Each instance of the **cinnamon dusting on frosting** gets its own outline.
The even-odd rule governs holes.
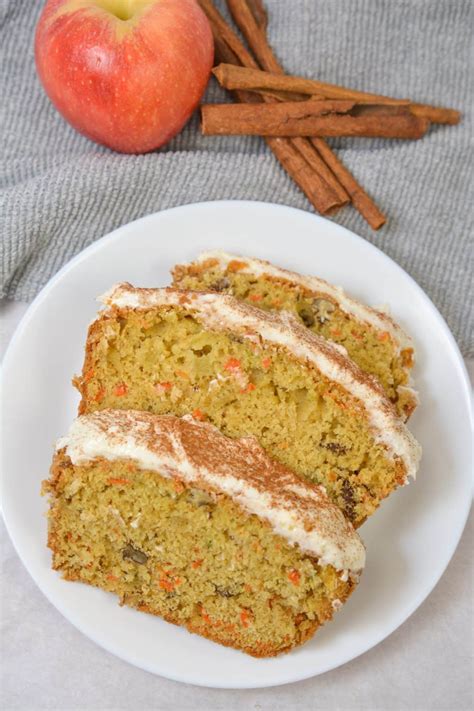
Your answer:
[[[342,311],[344,311],[382,331],[388,331],[399,346],[400,350],[409,348],[413,350],[413,342],[409,335],[397,324],[385,310],[372,308],[347,296],[342,288],[333,285],[319,277],[302,275],[274,265],[267,261],[254,258],[250,258],[233,255],[219,250],[202,252],[196,259],[196,264],[202,264],[213,259],[222,269],[226,269],[230,263],[239,260],[241,272],[257,276],[264,276],[284,281],[290,284],[295,284],[319,294],[324,294],[337,302]]]
[[[169,415],[158,416],[143,412],[120,410],[101,410],[78,418],[72,425],[68,435],[57,442],[57,449],[64,449],[74,465],[80,465],[98,458],[133,460],[139,468],[158,472],[164,476],[203,486],[217,493],[228,495],[248,512],[267,520],[275,532],[318,558],[321,564],[332,564],[336,569],[357,574],[365,565],[365,549],[358,535],[339,509],[327,497],[323,487],[312,485],[301,480],[284,466],[270,459],[254,438],[248,437],[235,440],[225,437],[212,425],[196,421],[189,417],[179,418]]]
[[[384,444],[389,454],[402,460],[405,466],[407,476],[415,477],[421,453],[421,448],[399,417],[378,381],[372,376],[364,372],[335,345],[307,329],[291,313],[263,311],[226,294],[211,292],[197,292],[167,288],[156,289],[148,288],[137,288],[127,283],[114,285],[100,300],[111,309],[149,309],[167,307],[178,307],[189,312],[206,327],[222,331],[228,330],[248,336],[252,334],[266,342],[285,349],[294,357],[315,367],[326,377],[338,383],[362,404],[368,415],[374,439]]]

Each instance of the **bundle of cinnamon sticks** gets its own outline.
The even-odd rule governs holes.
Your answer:
[[[262,0],[226,0],[232,17],[248,44],[249,50],[215,7],[212,0],[198,0],[210,22],[214,35],[218,65],[213,72],[220,85],[233,92],[237,104],[210,104],[202,106],[202,130],[205,135],[240,134],[262,135],[282,165],[306,195],[315,209],[322,214],[329,214],[351,202],[374,230],[378,229],[387,221],[384,215],[327,144],[324,138],[338,136],[357,136],[408,139],[418,139],[425,135],[431,123],[458,124],[461,115],[455,110],[359,91],[296,76],[286,76],[267,40],[267,14]]]

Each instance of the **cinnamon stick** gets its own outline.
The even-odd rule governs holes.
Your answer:
[[[410,110],[416,115],[422,118],[425,118],[432,123],[452,125],[457,125],[461,120],[461,114],[458,110],[417,103],[410,103]]]
[[[261,90],[255,91],[251,89],[248,92],[261,97],[264,101],[268,97],[274,98],[280,101],[296,101],[319,100],[325,100],[325,97],[318,95],[311,96],[295,92],[291,92],[272,90]]]
[[[362,187],[355,179],[350,172],[337,157],[321,137],[311,139],[311,142],[339,182],[348,193],[356,208],[374,230],[379,229],[386,221],[385,217]],[[265,32],[257,24],[245,1],[226,0],[235,21],[247,40],[248,44],[258,57],[263,69],[275,73],[285,74],[268,44]],[[261,51],[261,45],[266,51]]]
[[[318,152],[307,139],[300,138],[290,139],[267,137],[265,140],[277,159],[307,197],[317,212],[327,214],[343,206],[350,201],[347,193],[328,168]],[[216,57],[221,61],[234,64],[240,63],[248,67],[257,66],[256,62],[244,46],[241,41],[214,6],[212,0],[199,0],[199,4],[209,19],[214,36]],[[240,91],[233,92],[237,100],[246,102],[254,100],[260,101],[258,95]]]
[[[337,196],[337,202],[333,207],[329,206],[322,214],[331,214],[341,207],[346,205],[351,201],[348,192],[342,185],[328,166],[327,162],[321,155],[312,142],[314,139],[309,139],[301,137],[294,137],[290,139],[278,139],[268,137],[264,138],[269,146],[269,142],[277,140],[290,141],[293,147],[298,150],[319,180],[322,180],[326,190]]]
[[[326,167],[319,154],[311,149],[311,145],[303,138],[290,140],[279,137],[266,137],[266,142],[282,166],[307,197],[317,212],[324,215],[331,214],[348,203],[349,199],[345,191],[336,191],[326,181],[325,171]],[[303,146],[299,145],[298,141],[303,142]]]
[[[292,139],[286,139],[266,137],[265,141],[280,163],[306,195],[315,208],[323,214],[329,214],[349,202],[348,194],[335,179],[333,174],[317,151],[307,139],[296,137]],[[216,58],[230,63],[239,61],[236,56],[217,32],[214,36]],[[262,100],[254,93],[237,90],[233,92],[235,100],[245,103],[256,102]]]
[[[349,202],[348,194],[335,179],[318,152],[307,139],[301,138],[290,139],[266,137],[265,141],[282,166],[306,196],[315,209],[322,214],[330,214]],[[221,38],[215,36],[215,46],[216,56],[224,58],[228,61],[239,61]],[[260,101],[258,95],[248,92],[237,91],[233,92],[235,100],[243,102]]]
[[[247,0],[227,0],[227,5],[232,16],[236,24],[244,36],[249,46],[253,52],[260,66],[268,71],[278,73],[284,73],[282,67],[276,58],[267,40],[266,32],[266,28],[258,25],[252,13]]]
[[[223,64],[212,70],[220,85],[227,89],[244,89],[261,93],[279,93],[307,95],[314,98],[329,99],[353,100],[359,102],[392,105],[407,105],[415,115],[428,119],[431,123],[456,124],[460,122],[460,112],[453,109],[446,108],[411,102],[407,99],[397,99],[377,94],[360,91],[297,76],[292,76],[255,69],[249,69]]]
[[[233,54],[244,67],[257,69],[258,65],[250,53],[245,47],[238,37],[219,12],[215,7],[212,0],[198,0],[199,4],[210,22],[213,31],[214,39],[219,41],[225,45],[231,50]],[[255,19],[253,20],[258,28]]]
[[[267,28],[268,20],[267,13],[262,0],[247,0],[250,9],[259,28],[265,32]]]
[[[317,148],[321,156],[338,177],[351,198],[352,203],[355,208],[368,223],[373,230],[378,230],[385,224],[386,220],[385,216],[354,177],[350,171],[346,168],[324,140],[320,138],[316,138],[311,140],[317,144]]]
[[[294,102],[274,104],[209,104],[201,106],[202,118],[202,131],[204,135],[251,135],[288,137],[301,136],[322,136],[327,137],[346,136],[375,137],[405,139],[418,139],[424,135],[429,125],[428,120],[415,116],[407,107],[357,106],[353,102],[334,100],[322,101]]]

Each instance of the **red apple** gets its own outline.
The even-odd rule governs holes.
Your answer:
[[[142,153],[158,148],[180,131],[198,104],[208,81],[213,59],[213,39],[208,20],[195,0],[48,0],[39,19],[35,41],[35,55],[38,74],[50,99],[66,120],[80,132],[97,142],[121,152]]]

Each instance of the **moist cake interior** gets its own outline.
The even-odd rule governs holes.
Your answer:
[[[45,490],[53,496],[50,517],[49,546],[53,549],[53,565],[67,580],[78,580],[118,594],[122,603],[158,615],[217,641],[237,647],[257,656],[277,654],[305,641],[321,623],[329,619],[353,589],[354,581],[343,576],[330,565],[320,566],[316,560],[274,533],[267,522],[244,512],[230,497],[160,476],[157,472],[138,469],[134,462],[100,459],[74,467],[64,451],[57,454],[50,482],[45,482]]]
[[[217,260],[210,260],[201,264],[179,265],[174,269],[174,283],[178,288],[227,293],[265,310],[283,310],[292,312],[313,332],[345,347],[349,355],[362,370],[375,376],[382,385],[387,395],[404,419],[409,418],[416,404],[413,393],[409,388],[409,371],[413,366],[413,348],[398,349],[389,331],[380,331],[369,324],[352,317],[324,294],[318,296],[299,285],[268,277],[241,272],[239,265],[246,262],[231,261],[226,271],[220,265],[211,264]]]
[[[180,416],[191,412],[195,418],[211,422],[225,434],[232,437],[253,434],[271,456],[310,481],[324,484],[329,495],[357,527],[362,523],[397,484],[404,483],[405,474],[402,462],[389,457],[383,445],[374,441],[363,406],[345,390],[322,375],[318,370],[304,366],[278,347],[261,347],[251,340],[231,333],[206,330],[188,311],[176,309],[127,311],[126,318],[113,313],[94,322],[89,336],[91,345],[83,375],[76,383],[83,394],[80,413],[106,408],[143,410],[159,414],[171,413]]]

